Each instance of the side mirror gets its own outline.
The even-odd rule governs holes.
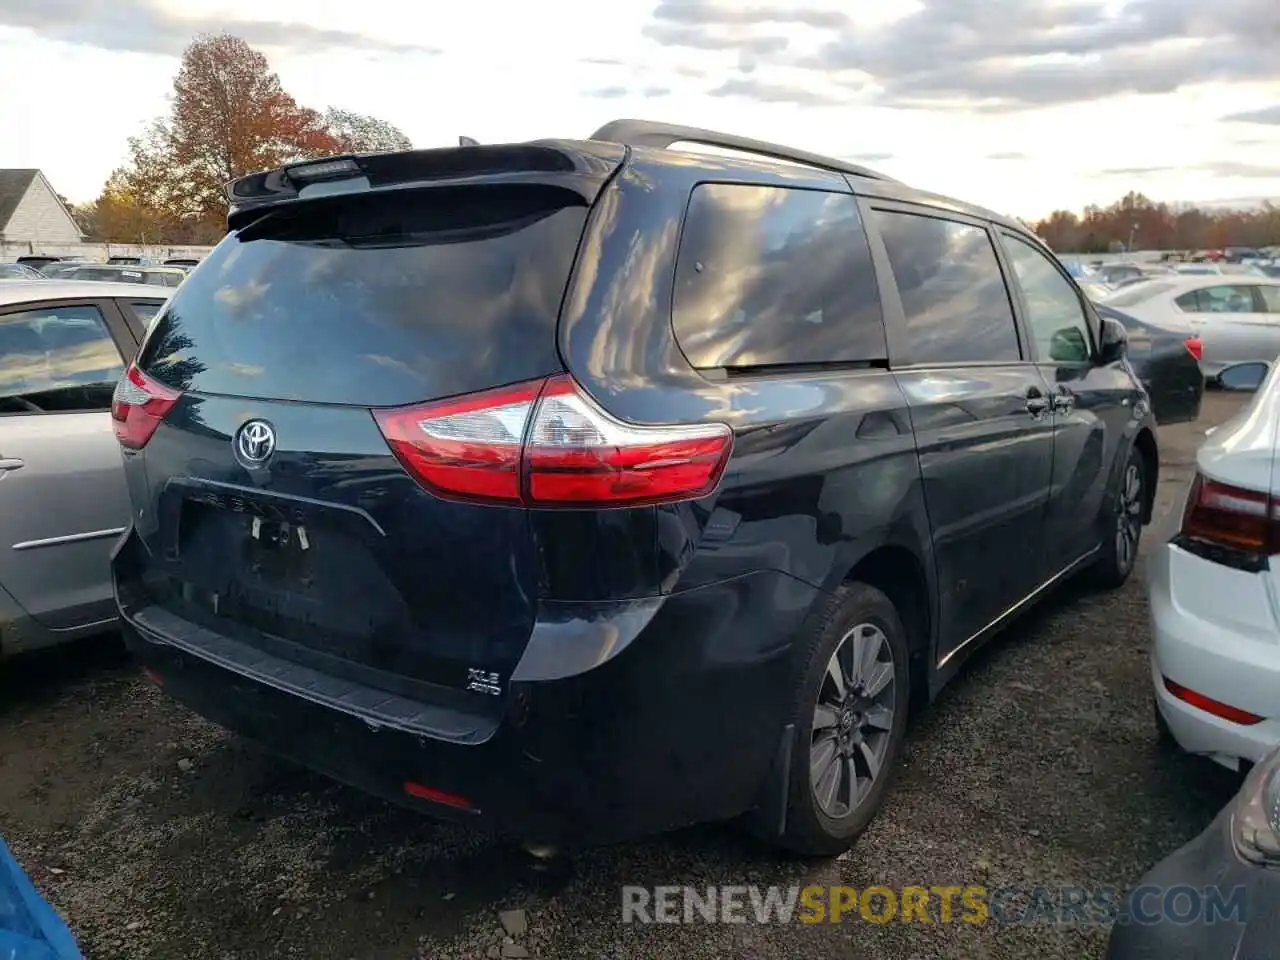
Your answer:
[[[1218,386],[1225,390],[1234,391],[1256,391],[1266,378],[1269,369],[1267,364],[1262,362],[1244,362],[1225,367],[1214,379]]]
[[[1105,317],[1101,319],[1099,342],[1099,361],[1103,364],[1109,364],[1122,358],[1126,354],[1128,343],[1128,333],[1123,324],[1111,317]]]

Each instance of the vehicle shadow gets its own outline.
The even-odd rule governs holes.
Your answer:
[[[16,654],[0,661],[0,716],[10,709],[43,705],[64,696],[68,687],[82,682],[127,676],[131,669],[131,662],[120,635],[116,630],[32,652]]]

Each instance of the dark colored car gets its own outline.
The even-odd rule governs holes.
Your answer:
[[[1082,570],[1109,586],[1129,577],[1157,478],[1155,431],[1146,395],[1124,362],[1124,327],[1099,318],[1049,250],[1020,223],[842,162],[751,140],[661,124],[618,120],[587,141],[552,140],[335,158],[249,176],[229,184],[229,233],[159,314],[112,407],[135,513],[112,561],[127,644],[162,688],[209,718],[331,776],[421,810],[474,820],[529,841],[595,843],[739,815],[783,847],[815,855],[845,849],[875,813],[900,752],[909,704],[931,699],[984,641],[1053,585]],[[702,156],[665,149],[686,140],[762,154],[761,160]]]
[[[1251,768],[1237,796],[1225,807],[1205,831],[1152,868],[1129,895],[1117,917],[1110,938],[1107,960],[1250,960],[1276,957],[1280,936],[1280,806],[1280,752]]]
[[[41,272],[46,278],[68,279],[73,272],[87,265],[85,261],[58,261],[47,264],[41,268]]]
[[[25,265],[35,270],[43,272],[43,268],[50,264],[62,261],[65,258],[49,255],[24,255],[16,258],[16,263]]]
[[[1107,303],[1096,303],[1095,308],[1101,317],[1113,319],[1124,326],[1128,335],[1127,360],[1147,391],[1156,420],[1161,425],[1193,421],[1198,418],[1205,387],[1205,379],[1200,366],[1202,343],[1189,324],[1183,329],[1141,320]]]

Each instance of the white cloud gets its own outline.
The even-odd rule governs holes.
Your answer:
[[[82,12],[107,9],[87,0],[52,0],[14,12],[0,11],[0,83],[11,95],[0,100],[0,167],[41,167],[58,189],[75,200],[91,200],[112,168],[126,159],[126,139],[164,110],[177,60],[168,52],[185,34],[230,23],[267,54],[293,96],[315,108],[335,105],[383,117],[404,130],[418,146],[454,145],[461,133],[488,143],[548,136],[585,136],[614,116],[653,117],[721,129],[861,161],[914,184],[1029,218],[1058,207],[1110,202],[1130,187],[1168,200],[1280,195],[1280,174],[1264,176],[1280,145],[1280,127],[1254,123],[1242,141],[1241,125],[1220,118],[1262,109],[1280,99],[1280,80],[1254,72],[1236,81],[1208,63],[1205,82],[1168,93],[1117,95],[1014,112],[966,104],[969,88],[986,96],[997,76],[978,60],[972,35],[956,35],[967,61],[979,64],[981,84],[956,89],[948,109],[901,109],[899,90],[927,89],[932,98],[941,73],[914,86],[899,75],[908,54],[886,48],[861,70],[812,70],[819,51],[857,55],[857,44],[832,47],[833,36],[850,36],[848,22],[891,45],[895,36],[920,37],[910,19],[923,3],[884,4],[881,0],[745,0],[712,4],[702,0],[666,0],[664,17],[655,19],[656,0],[616,0],[602,16],[600,5],[586,0],[545,0],[537,5],[487,0],[445,5],[382,0],[328,6],[300,0],[117,0],[111,9],[129,6],[132,35]],[[1021,0],[1019,22],[1038,58],[1058,34],[1041,28],[1069,6],[1078,25],[1084,0]],[[1131,45],[1110,50],[1107,76],[1124,77],[1149,65]],[[1109,31],[1130,5],[1137,14],[1150,0],[1105,6]],[[945,51],[947,33],[933,30],[925,39]],[[1006,54],[1016,43],[1010,34],[992,39]],[[954,0],[957,23],[975,3]],[[1094,93],[1089,85],[1072,84],[1067,94]],[[1102,171],[1141,168],[1145,173],[1119,176]],[[1062,36],[1088,37],[1088,24]]]

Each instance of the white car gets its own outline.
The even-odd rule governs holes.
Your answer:
[[[1227,365],[1250,362],[1268,363],[1280,354],[1280,279],[1246,274],[1224,275],[1163,276],[1128,285],[1098,302],[1148,322],[1163,326],[1180,326],[1187,322],[1202,342],[1201,368],[1206,377],[1214,377]]]
[[[1148,570],[1148,590],[1153,639],[1151,666],[1158,720],[1161,730],[1186,751],[1207,756],[1234,770],[1242,760],[1256,763],[1280,743],[1280,570],[1271,557],[1280,552],[1280,464],[1276,463],[1277,431],[1280,426],[1280,364],[1273,364],[1252,402],[1232,419],[1211,432],[1196,456],[1196,474],[1190,486],[1179,534],[1154,552]],[[1265,368],[1260,363],[1230,367],[1223,378],[1260,379]]]

